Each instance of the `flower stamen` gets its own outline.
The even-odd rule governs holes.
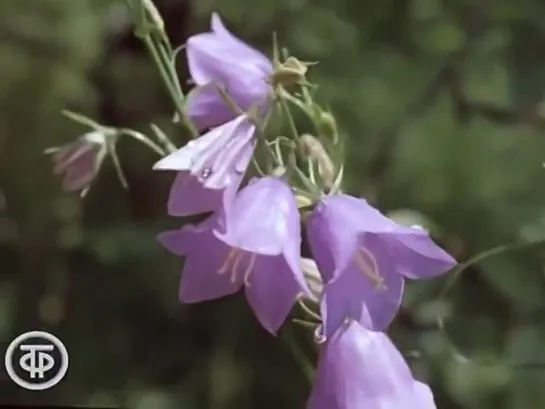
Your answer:
[[[354,260],[359,269],[373,282],[377,290],[386,290],[387,288],[384,277],[380,274],[380,270],[376,259],[371,252],[363,246],[357,250],[354,256]]]
[[[241,264],[244,258],[247,253],[237,248],[231,248],[226,256],[224,261],[217,273],[221,275],[225,274],[230,268],[230,279],[234,284],[237,280],[242,279],[245,286],[250,286],[250,277],[254,267],[256,258],[256,254],[249,254],[249,259],[245,269],[241,272]]]
[[[239,251],[238,251],[233,263],[232,267],[231,278],[231,282],[234,283],[237,281],[237,277],[239,276],[238,272],[240,265],[240,263],[244,255],[245,254]]]
[[[217,273],[221,275],[225,274],[232,263],[233,260],[236,259],[238,254],[239,254],[240,250],[236,248],[231,248],[224,261],[222,265],[219,269]]]
[[[250,277],[254,267],[256,258],[256,254],[252,253],[250,255],[250,259],[248,263],[247,267],[245,271],[243,281],[244,279],[244,285],[247,287],[251,286],[250,285]]]

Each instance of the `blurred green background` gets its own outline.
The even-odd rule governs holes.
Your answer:
[[[181,145],[186,136],[170,122],[173,108],[142,45],[131,34],[130,20],[122,0],[3,0],[0,6],[0,193],[0,346],[5,347],[17,334],[38,328],[54,333],[66,343],[71,359],[68,375],[60,385],[46,392],[28,392],[14,386],[3,371],[0,375],[0,403],[38,404],[125,405],[135,409],[302,408],[311,387],[286,341],[295,340],[313,360],[311,341],[305,331],[291,324],[275,339],[258,326],[241,295],[195,305],[180,305],[177,298],[181,261],[160,248],[154,238],[160,230],[177,227],[181,222],[165,216],[165,203],[172,174],[151,172],[154,154],[124,139],[118,146],[130,190],[121,189],[108,159],[85,201],[61,191],[59,179],[52,176],[50,159],[41,153],[46,147],[69,142],[87,130],[59,115],[63,107],[81,112],[107,125],[131,127],[149,133],[148,122],[157,123]],[[345,190],[368,198],[403,221],[428,225],[442,244],[461,261],[504,243],[533,241],[545,238],[545,106],[545,4],[539,1],[399,0],[230,0],[156,0],[174,45],[183,43],[190,34],[208,29],[210,11],[220,11],[228,28],[268,53],[273,29],[284,46],[303,61],[320,61],[311,71],[310,80],[320,85],[320,101],[330,105],[349,141]],[[390,333],[412,366],[416,376],[432,385],[439,409],[545,409],[545,280],[543,247],[537,246],[496,254],[465,270],[448,293],[440,293],[447,279],[409,283],[403,308]],[[181,62],[180,75],[184,83],[188,73]]]

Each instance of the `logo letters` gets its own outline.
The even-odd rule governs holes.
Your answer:
[[[65,346],[58,338],[51,334],[39,331],[33,331],[22,334],[12,341],[7,350],[5,356],[5,366],[9,376],[14,382],[23,388],[30,390],[45,390],[53,387],[63,379],[68,369],[68,354]],[[53,352],[57,349],[57,353]]]
[[[45,373],[52,369],[54,365],[54,360],[52,356],[46,353],[54,350],[54,345],[20,345],[20,351],[29,351],[20,358],[19,363],[22,369],[30,373],[30,378],[35,379],[37,375],[39,379],[44,379]]]

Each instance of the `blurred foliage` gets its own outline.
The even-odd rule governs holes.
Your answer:
[[[148,122],[158,123],[181,144],[185,135],[170,122],[173,110],[145,51],[133,36],[122,0],[42,0],[38,2],[3,0],[0,11],[0,200],[0,343],[5,346],[19,333],[35,329],[49,330],[65,341],[72,359],[65,382],[45,393],[30,393],[16,388],[2,372],[0,403],[55,403],[89,405],[127,405],[138,408],[302,408],[311,386],[295,359],[290,345],[299,344],[313,360],[311,341],[302,329],[288,325],[275,340],[259,327],[240,296],[194,305],[180,305],[176,298],[181,262],[161,249],[154,240],[157,232],[181,223],[165,217],[165,202],[172,175],[150,171],[155,156],[138,146],[120,141],[120,155],[131,189],[122,191],[110,164],[106,164],[85,201],[61,192],[43,149],[69,141],[86,130],[59,115],[62,107],[80,111],[108,125],[132,127],[148,133]],[[461,261],[497,245],[545,239],[544,153],[545,31],[545,3],[537,1],[397,0],[339,1],[311,0],[202,1],[156,0],[174,44],[183,43],[189,34],[208,28],[210,11],[218,10],[235,33],[269,52],[272,30],[295,57],[320,63],[311,70],[311,80],[319,85],[321,103],[331,106],[348,138],[346,191],[367,197],[405,223],[429,226],[441,243]],[[543,245],[494,254],[463,271],[449,292],[441,291],[449,277],[408,285],[403,308],[390,333],[408,358],[417,376],[433,385],[439,409],[534,409],[545,407],[545,282]],[[182,60],[179,69],[183,84],[188,76]]]

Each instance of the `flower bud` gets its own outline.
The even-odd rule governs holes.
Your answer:
[[[271,77],[271,82],[274,87],[278,85],[288,86],[297,84],[306,83],[306,79],[305,76],[308,70],[309,63],[302,62],[294,57],[288,57],[285,62],[277,66]]]
[[[103,132],[97,131],[93,131],[83,135],[74,142],[61,147],[55,147],[47,149],[44,153],[53,155],[54,167],[53,174],[64,174],[62,185],[63,189],[67,191],[82,191],[82,195],[86,192],[97,173],[104,157],[107,151],[106,136]]]
[[[324,136],[326,136],[331,139],[335,145],[338,141],[338,133],[336,121],[334,116],[330,112],[321,110],[318,114],[316,120],[316,126]]]
[[[332,186],[335,179],[335,167],[328,153],[320,141],[310,134],[302,134],[299,141],[302,153],[318,165],[318,172],[325,187],[329,189]]]
[[[323,288],[323,283],[315,261],[313,259],[301,257],[301,268],[313,296],[315,301],[320,300]]]
[[[149,16],[151,22],[154,27],[158,30],[162,32],[164,31],[164,23],[162,18],[152,0],[142,0],[142,3]]]

